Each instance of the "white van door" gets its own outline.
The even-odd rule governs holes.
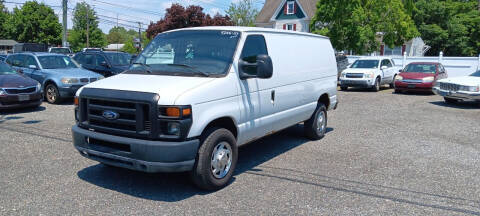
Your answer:
[[[261,87],[263,82],[269,79],[249,78],[251,79],[240,80],[240,88],[242,95],[240,103],[241,109],[243,112],[244,120],[241,126],[244,130],[243,136],[239,142],[240,143],[249,141],[261,137],[270,132],[272,128],[271,124],[267,122],[265,118],[274,112],[273,108],[272,95],[271,89],[265,89]],[[262,35],[255,34],[255,35],[247,35],[240,57],[241,59],[250,63],[255,63],[258,55],[264,54],[268,55],[265,40]],[[245,72],[252,75],[256,74],[256,67],[252,67],[245,70]]]

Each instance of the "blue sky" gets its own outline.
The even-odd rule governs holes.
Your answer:
[[[115,25],[117,14],[119,19],[119,24],[128,29],[136,27],[138,31],[138,25],[132,22],[142,22],[143,24],[148,24],[152,21],[156,22],[164,15],[166,7],[167,9],[171,4],[178,3],[186,6],[191,4],[203,6],[204,12],[213,15],[217,13],[224,14],[231,2],[235,2],[239,0],[132,0],[68,0],[69,8],[73,8],[76,3],[84,1],[93,6],[100,17],[100,28],[106,33]],[[62,0],[36,0],[54,7],[52,7],[57,15],[61,18],[62,11],[60,6]],[[264,0],[254,0],[256,7],[260,10],[263,5]],[[6,6],[11,10],[16,6],[20,7],[22,5],[18,4],[6,3]],[[71,16],[72,12],[69,10],[68,23],[68,27],[72,27]],[[13,2],[22,3],[27,0],[11,0],[7,2]],[[146,25],[142,26],[146,29]]]

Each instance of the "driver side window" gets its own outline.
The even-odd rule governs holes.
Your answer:
[[[245,44],[242,51],[241,56],[240,55],[241,60],[245,61],[249,63],[255,63],[257,59],[255,58],[259,55],[268,55],[267,47],[266,45],[265,38],[261,35],[251,35],[246,38]],[[252,75],[256,75],[256,68],[253,66],[249,67],[248,66],[245,70],[246,73]]]
[[[103,66],[101,65],[103,61],[104,62],[106,63],[106,59],[101,55],[96,55],[96,66]]]

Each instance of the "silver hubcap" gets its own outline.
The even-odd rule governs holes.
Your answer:
[[[326,126],[325,123],[326,123],[325,118],[325,113],[322,111],[321,111],[318,116],[317,119],[317,132],[320,134],[324,131]]]
[[[230,145],[226,142],[222,142],[218,144],[217,144],[213,150],[213,152],[211,160],[211,170],[214,177],[220,179],[226,176],[229,171],[231,167],[232,161],[232,151]]]
[[[55,101],[56,99],[56,90],[52,87],[51,87],[47,89],[47,99],[50,101]]]

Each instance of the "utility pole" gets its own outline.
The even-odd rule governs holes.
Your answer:
[[[63,30],[62,41],[62,45],[63,47],[67,47],[67,12],[68,8],[67,4],[68,0],[62,0],[63,14]]]
[[[89,48],[89,15],[88,17],[89,13],[89,8],[87,5],[86,10],[86,31],[87,29],[86,36],[86,48]]]
[[[138,30],[139,34],[139,44],[138,53],[140,53],[142,46],[142,32],[141,34],[142,23],[140,22],[138,22],[139,26],[139,32]]]

